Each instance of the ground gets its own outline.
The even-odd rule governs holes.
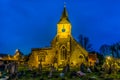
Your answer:
[[[53,77],[49,78],[48,76],[50,72],[51,71],[42,71],[42,75],[41,76],[37,70],[32,71],[28,71],[24,70],[25,71],[19,71],[23,73],[22,75],[18,76],[18,79],[16,80],[120,80],[120,72],[119,72],[116,74],[107,74],[103,72],[98,72],[86,73],[86,76],[76,76],[78,75],[74,76],[70,74],[74,71],[67,72],[64,77],[60,77],[60,75],[61,71],[59,71],[53,72]]]

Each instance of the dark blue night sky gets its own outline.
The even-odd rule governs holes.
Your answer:
[[[103,44],[112,44],[116,42],[120,41],[120,0],[0,0],[0,53],[5,53],[14,54],[14,53],[17,48],[21,50],[22,52],[26,54],[30,53],[32,47],[33,48],[37,48],[49,46],[51,41],[54,37],[56,34],[57,23],[59,20],[63,10],[64,2],[65,1],[66,2],[66,6],[71,24],[72,24],[72,34],[75,39],[77,39],[80,33],[81,34],[90,38],[90,42],[93,44],[93,48],[98,51],[100,46]]]

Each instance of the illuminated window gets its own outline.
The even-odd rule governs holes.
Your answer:
[[[65,47],[63,46],[61,49],[61,60],[66,60],[67,58],[67,51]]]

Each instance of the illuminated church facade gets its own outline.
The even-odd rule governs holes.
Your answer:
[[[72,36],[71,33],[72,26],[68,18],[68,14],[66,8],[65,6],[61,17],[59,22],[57,24],[57,32],[55,38],[52,40],[51,45],[50,47],[42,48],[33,48],[29,57],[29,61],[28,62],[29,66],[38,68],[40,63],[41,65],[42,63],[43,68],[44,67],[51,65],[56,65],[57,67],[61,66],[65,66],[66,64],[70,64],[68,65],[75,67],[73,66],[78,66],[82,63],[87,63],[88,52],[79,44],[78,43]]]

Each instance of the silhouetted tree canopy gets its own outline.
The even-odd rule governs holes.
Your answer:
[[[119,58],[120,58],[120,42],[117,42],[117,43],[110,45],[105,44],[100,47],[100,53],[104,55],[104,56],[108,55],[112,55],[112,57]]]
[[[99,48],[101,49],[99,49],[101,54],[105,56],[110,53],[110,46],[106,44],[104,44]]]

